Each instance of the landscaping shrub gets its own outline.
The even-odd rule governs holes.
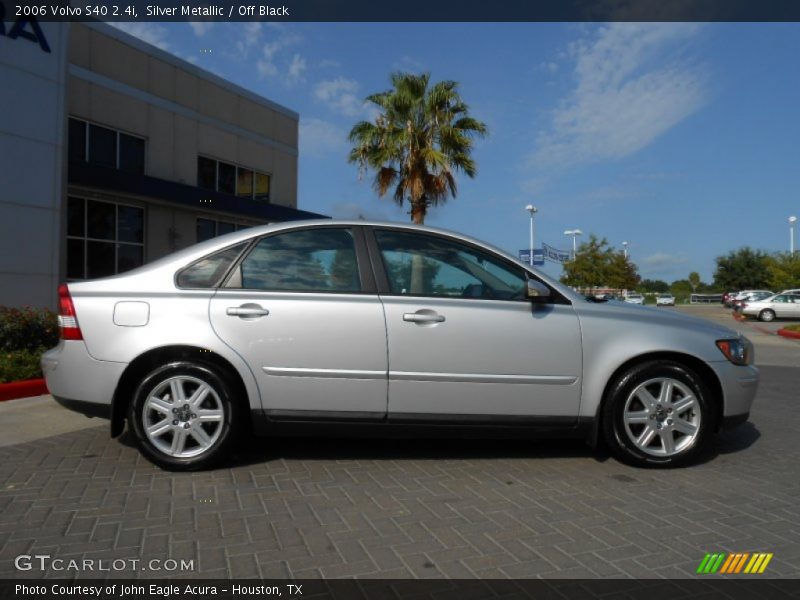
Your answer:
[[[42,354],[48,349],[57,345],[59,337],[57,315],[49,310],[26,307],[21,309],[0,307],[0,383],[41,377],[39,361]]]
[[[792,324],[784,326],[786,327],[783,328],[787,330],[793,332],[800,333],[800,324]]]

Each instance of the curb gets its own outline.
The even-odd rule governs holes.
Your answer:
[[[777,331],[777,335],[784,337],[794,339],[800,339],[800,332],[793,331],[783,328],[782,328]]]
[[[0,384],[0,401],[10,400],[34,396],[38,396],[49,393],[46,386],[44,379],[33,379],[31,380],[16,381],[8,383]]]

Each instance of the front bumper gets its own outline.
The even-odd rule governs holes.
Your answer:
[[[90,356],[83,341],[61,340],[58,346],[48,351],[42,356],[41,365],[48,389],[55,399],[66,407],[89,416],[104,416],[110,413],[110,408],[116,387],[127,364],[123,363],[97,360]]]
[[[724,404],[723,409],[723,425],[734,424],[740,424],[746,420],[757,392],[759,380],[759,373],[757,368],[751,365],[743,366],[735,365],[727,361],[709,363],[710,367],[715,371],[721,384]]]

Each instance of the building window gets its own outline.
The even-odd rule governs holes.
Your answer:
[[[128,172],[138,174],[144,174],[144,158],[145,154],[144,147],[144,140],[127,134],[119,133],[119,169]]]
[[[254,199],[269,201],[270,185],[270,176],[263,173],[255,172],[255,182]]]
[[[67,214],[67,279],[90,279],[120,273],[142,265],[144,261],[144,209],[139,207],[69,196]]]
[[[198,187],[217,191],[245,198],[251,198],[265,202],[269,202],[270,196],[270,175],[247,168],[216,160],[202,156],[198,156],[197,165],[197,183]]]
[[[218,191],[229,194],[235,194],[236,184],[236,166],[227,163],[219,162],[218,165]]]
[[[237,168],[237,181],[236,192],[237,196],[253,198],[253,171],[251,170],[241,168]]]
[[[251,225],[235,224],[235,223],[204,218],[197,218],[197,242],[208,240],[218,236],[248,228]]]
[[[100,166],[114,168],[117,166],[117,134],[114,130],[92,124],[89,124],[89,150],[88,159],[90,163]]]
[[[73,118],[69,118],[68,139],[68,152],[70,161],[75,161],[86,162],[86,123],[82,121]]]
[[[198,156],[198,178],[197,185],[202,188],[212,190],[217,190],[217,163],[213,160],[202,156]]]
[[[145,140],[116,130],[70,117],[69,121],[68,138],[69,160],[73,161],[86,162],[103,167],[117,169],[137,174],[145,174]]]

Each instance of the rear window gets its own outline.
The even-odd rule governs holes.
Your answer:
[[[248,244],[248,242],[243,242],[202,258],[188,266],[178,273],[176,281],[178,287],[200,289],[217,287],[226,273]]]

